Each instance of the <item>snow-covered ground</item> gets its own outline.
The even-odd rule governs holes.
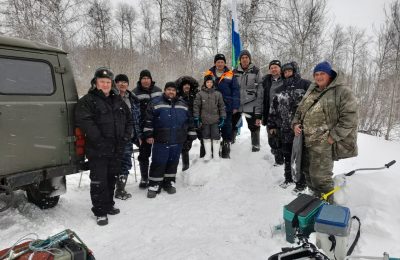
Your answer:
[[[273,167],[273,158],[268,148],[265,127],[262,131],[262,151],[254,154],[250,150],[250,135],[247,129],[243,127],[242,133],[232,147],[231,159],[205,163],[199,157],[199,143],[195,143],[191,151],[191,167],[187,175],[178,172],[176,195],[169,195],[164,192],[152,200],[146,198],[146,191],[140,190],[132,175],[126,188],[134,194],[132,199],[125,201],[116,200],[116,206],[121,209],[121,214],[109,217],[109,225],[102,227],[98,226],[90,210],[89,181],[87,173],[83,175],[82,185],[78,188],[79,174],[68,176],[68,192],[62,196],[59,203],[54,209],[40,210],[27,202],[23,193],[18,191],[16,206],[0,214],[0,249],[10,246],[21,237],[35,231],[42,239],[68,228],[74,230],[94,252],[97,259],[265,259],[285,246],[291,246],[286,242],[283,234],[271,235],[271,227],[282,222],[282,207],[296,197],[291,192],[293,187],[283,190],[278,185],[283,179],[283,167]],[[395,164],[392,168],[380,171],[359,172],[347,178],[346,187],[336,195],[338,202],[351,208],[352,213],[360,217],[362,224],[361,238],[353,254],[381,256],[385,250],[392,256],[400,257],[400,164]],[[400,163],[400,143],[387,141],[366,135],[359,134],[359,157],[335,163],[334,173],[339,174],[356,168],[379,167],[394,159]]]

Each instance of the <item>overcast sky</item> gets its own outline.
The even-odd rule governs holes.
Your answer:
[[[331,19],[331,22],[339,23],[346,27],[346,26],[351,25],[366,29],[369,34],[373,33],[372,27],[374,24],[376,29],[384,22],[385,16],[383,10],[384,6],[388,7],[390,3],[395,0],[327,0],[328,10],[329,8],[328,14]],[[115,5],[119,2],[124,2],[129,3],[139,9],[138,2],[139,4],[140,0],[110,0]],[[239,2],[242,0],[236,0]],[[149,1],[151,0],[144,0]]]
[[[334,21],[343,25],[344,26],[352,25],[356,26],[360,28],[365,28],[370,35],[373,32],[372,27],[373,25],[377,28],[384,22],[385,18],[384,9],[383,11],[384,6],[388,7],[393,0],[329,0],[327,1],[329,12],[330,17],[334,18]]]

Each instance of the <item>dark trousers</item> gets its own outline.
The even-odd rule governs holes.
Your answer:
[[[226,118],[223,126],[221,129],[221,134],[224,141],[232,142],[232,112],[227,112],[226,114]]]
[[[256,118],[254,114],[252,113],[248,115],[252,116],[251,117],[247,117],[245,116],[248,126],[248,129],[252,132],[254,132],[260,129],[260,126],[256,126],[255,124],[256,122]],[[236,126],[242,116],[242,113],[237,113],[232,116],[232,126],[234,131],[237,131],[237,127]]]
[[[292,149],[293,143],[282,143],[282,153],[284,161],[284,173],[285,181],[289,182],[293,182],[293,180],[291,170],[291,159]]]
[[[91,182],[90,185],[90,192],[93,208],[92,206],[92,211],[95,216],[105,216],[109,210],[113,207],[115,203],[113,199],[114,195],[114,190],[116,181],[116,177],[119,173],[121,169],[121,161],[114,157],[110,158],[103,157],[101,158],[93,158],[89,159],[90,178]]]
[[[146,180],[148,179],[149,163],[149,158],[151,155],[152,148],[152,144],[148,144],[144,138],[142,141],[142,143],[139,148],[139,154],[138,159],[140,167],[141,175],[142,179]]]
[[[219,127],[217,123],[213,124],[202,125],[201,131],[202,129],[202,135],[203,139],[209,139],[216,140],[220,140],[220,131]]]
[[[183,144],[168,144],[154,143],[152,151],[152,162],[150,167],[149,178],[149,185],[152,186],[159,185],[165,182],[175,181],[177,171],[177,167],[179,163],[180,154],[182,149]]]
[[[269,144],[271,148],[271,152],[274,156],[275,158],[275,162],[280,164],[283,163],[282,145],[281,138],[279,134],[280,133],[271,134],[270,135],[269,130],[267,127],[268,140],[268,144]]]
[[[129,171],[132,167],[132,160],[133,148],[133,144],[130,142],[129,142],[125,145],[121,165],[121,174],[127,176],[129,173]]]

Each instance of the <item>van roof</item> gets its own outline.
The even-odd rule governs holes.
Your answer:
[[[0,46],[20,47],[21,48],[31,49],[38,50],[47,51],[60,53],[67,54],[67,52],[57,48],[44,44],[33,41],[17,38],[10,37],[0,36]]]

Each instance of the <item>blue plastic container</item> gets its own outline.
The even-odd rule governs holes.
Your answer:
[[[332,235],[339,236],[348,236],[350,229],[350,220],[351,218],[350,213],[350,209],[346,207],[324,204],[320,209],[316,217],[315,222],[314,228],[316,232]]]

